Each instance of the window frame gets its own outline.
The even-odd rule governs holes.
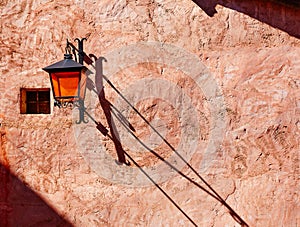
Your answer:
[[[23,114],[51,114],[51,92],[50,88],[20,88],[20,113]],[[28,101],[28,96],[27,98],[28,92],[36,92],[36,101]],[[39,100],[39,93],[42,92],[48,92],[47,96],[48,96],[46,100]],[[29,105],[36,107],[36,111],[30,111],[29,109]],[[46,111],[42,111],[41,109],[41,105],[47,105]]]

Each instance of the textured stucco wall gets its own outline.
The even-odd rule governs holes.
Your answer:
[[[72,0],[1,1],[0,66],[0,130],[1,136],[0,164],[0,226],[51,226],[55,225],[100,226],[240,226],[230,213],[224,202],[250,226],[300,226],[299,194],[300,72],[299,9],[266,1],[205,1],[156,1],[144,0],[138,1]],[[91,117],[88,123],[76,124],[77,110],[52,108],[50,115],[20,115],[20,88],[50,87],[48,76],[41,68],[62,59],[67,38],[72,41],[75,37],[87,37],[85,52],[98,58],[89,68],[90,87],[87,91],[86,108]],[[116,165],[116,144],[97,130],[94,120],[117,134],[130,166]],[[211,195],[203,180],[214,189],[223,200],[223,204]],[[98,97],[104,83],[105,99],[101,104]],[[109,103],[111,111],[105,112],[101,108]],[[114,87],[102,79],[102,72]],[[104,113],[110,113],[113,120],[108,120]],[[114,129],[108,128],[113,123]]]

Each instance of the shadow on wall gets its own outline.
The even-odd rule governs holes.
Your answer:
[[[50,207],[46,202],[14,175],[6,168],[0,164],[0,227],[15,226],[36,226],[43,227],[50,226],[48,227],[56,226],[67,227],[72,225],[67,221],[58,215],[53,208]]]
[[[105,136],[107,136],[114,143],[118,158],[117,164],[131,165],[132,162],[161,192],[190,222],[194,226],[198,226],[193,220],[167,192],[160,187],[158,183],[154,181],[151,177],[122,147],[122,145],[119,139],[118,130],[113,120],[112,115],[123,125],[129,134],[147,150],[154,155],[161,161],[171,168],[181,176],[219,202],[228,209],[229,213],[237,223],[244,227],[249,226],[231,207],[200,175],[157,130],[147,120],[126,98],[103,73],[103,62],[108,61],[102,57],[98,58],[94,55],[90,53],[89,57],[94,59],[95,63],[93,66],[96,72],[95,77],[95,84],[92,80],[88,79],[87,84],[87,88],[98,95],[99,101],[106,118],[108,124],[109,130],[100,122],[97,121],[85,110],[86,115],[96,124],[96,128]],[[134,134],[135,129],[122,113],[111,103],[105,98],[104,88],[103,84],[104,80],[133,110],[165,143],[186,165],[202,182],[206,187],[201,185],[183,173],[175,166],[166,160],[148,146]],[[91,59],[89,62],[93,62]],[[128,160],[125,160],[127,156]]]
[[[296,0],[237,0],[193,0],[197,5],[211,17],[217,13],[216,6],[218,4],[245,14],[262,22],[288,33],[288,34],[297,38],[300,38],[300,1]]]

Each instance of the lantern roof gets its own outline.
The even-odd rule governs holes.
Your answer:
[[[64,56],[64,60],[62,60],[46,67],[42,69],[47,72],[61,71],[80,70],[87,67],[73,60],[72,59],[72,55],[70,54],[65,54]]]

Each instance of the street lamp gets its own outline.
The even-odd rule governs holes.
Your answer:
[[[66,53],[64,55],[64,60],[62,60],[46,67],[42,69],[49,73],[51,85],[55,102],[55,106],[62,107],[66,107],[70,105],[76,105],[79,109],[79,115],[80,119],[76,123],[86,122],[84,119],[84,110],[85,112],[84,102],[86,87],[87,78],[86,74],[87,68],[83,64],[85,54],[83,50],[83,42],[86,38],[80,39],[76,38],[75,41],[78,41],[78,49],[71,43],[67,41],[66,49]],[[75,62],[72,58],[71,50],[75,56]],[[77,63],[76,50],[78,53],[79,60]]]

